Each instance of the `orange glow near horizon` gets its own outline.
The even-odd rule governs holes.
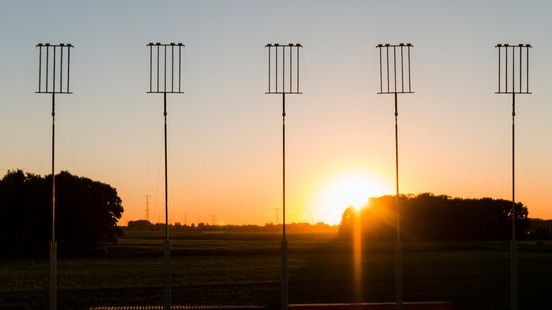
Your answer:
[[[355,207],[353,214],[353,243],[354,277],[354,293],[355,301],[357,302],[361,301],[362,291],[362,237],[361,214],[361,210],[356,208]]]
[[[360,172],[351,172],[339,175],[333,178],[321,186],[315,197],[312,208],[317,220],[323,222],[330,224],[339,224],[344,211],[348,206],[352,206],[357,212],[367,204],[370,197],[385,195],[388,191],[384,184],[371,175]]]

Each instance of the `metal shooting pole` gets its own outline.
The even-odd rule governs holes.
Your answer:
[[[51,94],[52,98],[52,108],[51,112],[52,120],[52,147],[51,158],[52,180],[51,231],[50,250],[50,276],[49,281],[50,285],[49,294],[49,305],[50,309],[56,309],[57,305],[57,249],[55,229],[56,209],[56,204],[55,195],[56,191],[55,184],[55,94],[72,94],[69,88],[70,58],[70,51],[73,45],[66,43],[55,44],[45,43],[38,43],[37,46],[39,50],[39,66],[38,89],[37,94]],[[59,74],[59,80],[56,79],[56,74]],[[66,58],[64,58],[64,52],[66,52]],[[66,76],[62,75],[65,71]]]
[[[396,189],[395,201],[396,223],[395,265],[395,292],[396,308],[402,310],[403,306],[403,273],[401,232],[400,228],[399,189],[399,163],[398,140],[398,94],[408,94],[413,93],[411,90],[411,64],[410,60],[412,43],[402,43],[394,45],[388,44],[379,44],[375,47],[379,49],[380,81],[380,88],[378,94],[394,94],[395,139],[395,151]],[[392,69],[390,72],[390,61],[392,64]],[[386,53],[381,53],[384,48]],[[389,83],[392,77],[393,83]]]
[[[265,94],[282,94],[282,211],[283,221],[281,247],[281,309],[286,310],[288,307],[288,273],[287,256],[288,246],[286,236],[286,214],[285,153],[285,119],[286,115],[285,104],[285,98],[286,94],[302,94],[299,88],[299,50],[303,47],[300,43],[292,44],[293,43],[286,44],[270,43],[265,45],[268,49],[268,89]],[[289,76],[286,75],[287,68]],[[290,86],[286,89],[286,85]],[[274,52],[274,57],[271,56]],[[281,80],[280,84],[277,82]]]
[[[167,44],[155,43],[148,43],[149,53],[149,76],[150,82],[148,94],[163,94],[164,137],[165,191],[165,224],[164,247],[164,263],[165,267],[164,288],[164,309],[169,310],[171,307],[171,265],[169,229],[168,202],[168,170],[167,147],[167,94],[184,94],[181,90],[181,51],[185,44],[179,43],[171,43]],[[174,88],[175,74],[177,74],[178,84],[178,89]],[[167,62],[170,62],[170,72],[167,71]],[[175,59],[175,47],[179,58]],[[153,70],[154,60],[156,63],[156,71]],[[167,48],[171,50],[169,57],[167,53]],[[176,64],[178,71],[174,72]],[[155,79],[156,88],[153,88]],[[162,76],[159,75],[162,68]],[[168,86],[168,78],[171,82]],[[166,76],[170,73],[170,77]]]
[[[498,44],[494,47],[498,48],[498,91],[494,94],[503,94],[512,95],[512,196],[511,219],[512,229],[510,259],[510,286],[511,290],[510,301],[512,310],[518,310],[518,258],[516,228],[516,221],[517,213],[515,199],[515,104],[516,94],[532,94],[529,90],[529,50],[533,47],[529,44],[519,44],[515,45],[507,44]],[[508,71],[509,62],[508,53],[509,49],[511,52],[511,70]],[[516,67],[518,68],[519,80],[516,86]],[[505,55],[503,62],[501,58],[502,50]],[[518,63],[516,64],[516,49],[518,54]],[[508,80],[509,76],[511,81],[511,86]],[[523,73],[525,69],[525,82]],[[501,83],[504,76],[504,84]],[[500,69],[504,66],[504,70]]]

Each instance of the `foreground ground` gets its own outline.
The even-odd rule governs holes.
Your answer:
[[[279,234],[239,234],[205,233],[201,234],[173,234],[173,302],[180,304],[246,304],[276,306],[278,302],[279,288]],[[417,242],[404,244],[404,299],[412,301],[451,301],[460,309],[507,309],[509,300],[509,248],[506,242],[473,242],[439,243]],[[394,294],[394,245],[390,243],[364,243],[360,276],[355,277],[353,251],[351,241],[335,239],[334,234],[294,234],[289,236],[289,256],[290,276],[289,303],[329,303],[363,301],[392,301]],[[161,235],[157,232],[130,233],[109,251],[109,257],[80,259],[60,258],[59,273],[59,297],[61,309],[81,309],[89,306],[110,305],[142,305],[162,303],[163,265]],[[45,308],[47,304],[48,261],[0,261],[0,308]],[[520,309],[551,309],[552,303],[552,243],[530,241],[520,244],[519,265],[519,297]]]

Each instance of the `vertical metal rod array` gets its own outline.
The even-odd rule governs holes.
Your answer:
[[[408,91],[411,92],[411,75],[410,56],[410,52],[411,44],[409,44],[408,46],[407,44],[408,50],[408,79],[409,87]]]
[[[401,92],[404,92],[404,63],[403,50],[403,46],[401,43],[400,47],[401,63]]]
[[[53,46],[53,72],[52,87],[52,91],[55,92],[56,87],[55,82],[56,84],[56,46]]]
[[[169,232],[168,199],[168,171],[167,148],[167,94],[165,91],[164,96],[164,151],[165,173],[165,232],[164,249],[165,271],[165,278],[164,301],[164,310],[170,310],[171,304],[171,266],[170,247]]]
[[[512,211],[511,209],[512,217],[512,233],[511,256],[511,309],[516,310],[518,305],[517,294],[517,251],[516,228],[516,217],[515,194],[515,92],[512,95],[512,161]]]
[[[389,46],[386,46],[386,55],[387,71],[387,92],[389,92],[390,86],[389,69]]]
[[[60,93],[63,92],[63,49],[64,49],[63,45],[61,45],[60,52]]]
[[[48,88],[49,72],[49,45],[46,45],[46,75],[45,73],[46,79],[45,83],[46,85],[46,92],[48,92]]]
[[[393,90],[396,94],[397,90],[397,79],[396,62],[396,48],[394,45],[393,50],[393,56],[394,64],[393,62],[394,78],[394,90]]]
[[[526,92],[530,93],[529,92],[529,52],[530,46],[528,45],[526,45],[526,50],[527,54],[526,61]]]
[[[281,250],[281,288],[282,292],[281,309],[283,310],[287,310],[288,306],[288,277],[287,254],[286,224],[286,201],[285,170],[285,145],[286,147],[285,139],[285,119],[286,115],[285,108],[285,92],[282,95],[283,102],[282,103],[282,210],[283,220]]]
[[[285,52],[285,45],[283,45],[282,48],[282,89],[285,94]]]
[[[268,47],[268,91],[270,94],[271,90],[271,50],[272,48],[269,44]]]
[[[178,92],[181,92],[181,50],[182,46],[180,44],[178,47],[179,60],[178,63],[178,67],[179,71],[178,76],[179,80],[178,81]]]
[[[52,118],[52,153],[51,157],[52,179],[52,217],[51,230],[50,253],[50,309],[55,310],[57,307],[57,251],[55,230],[56,208],[56,202],[55,195],[56,191],[55,184],[55,92],[52,92],[52,110],[51,114]]]
[[[403,307],[402,302],[403,298],[402,277],[402,249],[400,229],[400,220],[399,197],[399,166],[398,133],[398,95],[396,91],[394,95],[395,103],[395,142],[396,160],[395,164],[396,172],[396,195],[395,199],[396,221],[396,267],[395,265],[396,273],[396,303],[397,309],[402,310]]]
[[[168,91],[167,90],[167,47],[168,46],[164,45],[164,79],[164,92]]]
[[[519,92],[522,92],[522,58],[522,47],[520,43],[519,50]]]
[[[171,44],[171,92],[174,92],[174,44]]]
[[[39,84],[38,91],[40,92],[42,91],[41,86],[42,74],[42,46],[40,43],[39,48]]]
[[[67,52],[68,53],[67,56],[68,57],[67,62],[67,92],[70,92],[70,84],[69,86],[70,80],[70,51],[72,46],[73,45],[69,44]]]
[[[515,93],[515,48],[516,47],[512,46],[512,93]]]
[[[293,55],[292,46],[290,43],[289,48],[290,59],[289,66],[290,64],[289,73],[289,88],[290,92],[293,92],[292,83],[292,73],[293,75],[292,65]]]
[[[508,48],[506,45],[505,52],[505,91],[508,92]]]

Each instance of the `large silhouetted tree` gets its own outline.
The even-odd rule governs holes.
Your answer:
[[[104,247],[107,243],[116,241],[121,232],[116,225],[123,212],[122,202],[117,193],[116,189],[107,184],[92,180],[87,178],[74,176],[67,172],[62,172],[56,176],[56,237],[60,251],[62,255],[77,255],[88,254],[92,251],[96,252]],[[43,257],[47,255],[51,229],[51,176],[40,176],[18,170],[8,172],[0,182],[0,240],[2,244],[0,252],[2,257]]]
[[[511,201],[491,198],[473,199],[452,198],[444,195],[437,196],[429,193],[415,195],[401,195],[399,199],[401,222],[401,238],[405,240],[507,240],[511,238]],[[360,212],[363,238],[375,240],[380,239],[395,239],[395,196],[383,196],[370,199],[368,203]],[[517,234],[520,239],[527,235],[528,228],[528,209],[521,203],[516,203]],[[350,237],[355,213],[354,208],[347,208],[343,215],[340,231],[343,237]]]

